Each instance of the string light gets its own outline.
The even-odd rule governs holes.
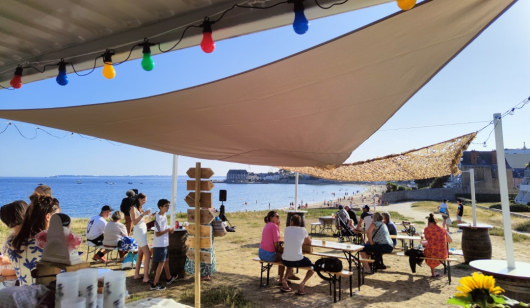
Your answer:
[[[294,0],[294,15],[295,15],[293,23],[293,28],[295,32],[296,33],[300,35],[304,34],[308,31],[309,23],[306,17],[305,16],[304,11],[303,0]]]
[[[415,5],[416,4],[416,0],[397,0],[397,4],[400,9],[404,10],[408,10],[412,9]]]
[[[155,45],[150,43],[149,43],[147,39],[145,39],[144,43],[138,45],[143,46],[143,57],[141,63],[142,68],[146,71],[150,71],[154,69],[155,64],[152,58],[150,46]]]
[[[202,25],[203,29],[203,38],[200,45],[201,45],[201,49],[206,53],[210,53],[214,51],[215,47],[215,42],[213,41],[212,34],[212,29],[211,27],[212,23],[207,16],[205,18]]]
[[[68,80],[66,73],[66,65],[67,63],[62,60],[61,61],[58,65],[59,65],[58,72],[59,72],[56,78],[56,82],[60,85],[63,86],[67,85],[69,81]]]
[[[116,73],[112,64],[112,57],[115,53],[111,50],[107,50],[103,55],[103,59],[104,65],[102,72],[102,74],[105,78],[109,79],[113,79],[115,77]]]
[[[21,80],[23,69],[21,66],[18,66],[15,71],[13,78],[11,79],[10,84],[14,89],[18,89],[21,88],[22,84],[22,80]]]

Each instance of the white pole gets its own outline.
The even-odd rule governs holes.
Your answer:
[[[300,173],[296,172],[295,177],[295,196],[294,205],[295,205],[294,209],[296,210],[298,205],[298,178],[299,174]]]
[[[170,226],[175,226],[176,216],[176,203],[177,193],[178,171],[178,155],[173,155],[173,159],[172,178],[172,194],[171,198],[170,219]]]
[[[476,226],[477,221],[476,216],[476,208],[475,189],[474,170],[472,167],[469,171],[470,173],[470,182],[471,190],[472,204],[473,222],[473,226]]]
[[[499,184],[502,208],[504,230],[504,234],[506,249],[507,265],[509,269],[515,269],[515,264],[513,250],[513,244],[511,226],[508,191],[505,157],[503,141],[502,122],[501,114],[496,112],[493,117],[496,145],[498,172]]]

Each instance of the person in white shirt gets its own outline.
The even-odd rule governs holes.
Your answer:
[[[125,225],[120,222],[123,218],[124,214],[120,211],[116,211],[111,215],[111,220],[106,225],[104,229],[103,246],[108,247],[113,247],[113,248],[118,246],[118,242],[124,237],[128,236],[127,230]],[[128,252],[119,250],[120,261],[123,261],[123,257]]]
[[[166,284],[170,284],[178,277],[171,276],[169,269],[169,262],[167,262],[169,241],[168,233],[174,233],[174,227],[168,227],[166,214],[169,208],[170,202],[166,199],[160,199],[157,204],[160,211],[156,214],[153,244],[153,261],[154,263],[158,262],[154,280],[150,288],[152,290],[164,290],[165,286],[160,285],[159,280],[163,269],[167,278]]]
[[[287,267],[287,271],[282,281],[282,286],[281,291],[286,292],[293,291],[288,284],[286,277],[290,277],[293,272],[293,267],[311,267],[312,263],[308,258],[303,255],[302,248],[303,244],[311,244],[311,238],[304,227],[301,227],[301,217],[296,214],[291,217],[290,224],[285,230],[284,235],[284,250],[282,256],[282,262]],[[308,270],[305,277],[300,284],[297,293],[299,295],[305,295],[305,289],[304,291],[305,284],[309,278],[313,275],[314,271],[312,270]]]
[[[91,242],[97,246],[102,246],[103,244],[105,225],[106,227],[108,217],[109,217],[113,210],[110,206],[106,205],[101,208],[100,214],[92,217],[89,222],[87,226],[86,233],[87,241]],[[94,255],[93,259],[96,261],[101,261],[106,262],[105,255],[107,250],[103,249]]]

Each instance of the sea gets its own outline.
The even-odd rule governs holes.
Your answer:
[[[0,177],[0,206],[16,200],[24,200],[29,203],[29,196],[38,184],[46,184],[52,188],[53,196],[59,200],[62,212],[77,218],[87,218],[98,214],[103,205],[110,205],[113,209],[118,210],[126,191],[130,189],[137,189],[148,197],[144,209],[150,208],[152,212],[157,211],[157,200],[162,199],[171,200],[172,187],[172,176],[55,176],[53,177]],[[242,184],[222,183],[225,177],[215,176],[211,178],[215,182],[212,191],[213,206],[218,209],[223,203],[227,212],[246,211],[252,211],[287,208],[294,201],[295,193],[295,184]],[[306,204],[323,203],[340,197],[349,196],[365,191],[368,187],[360,184],[342,183],[335,184],[299,184],[298,193],[298,204]],[[191,179],[186,176],[179,176],[177,182],[177,212],[184,212],[189,208],[183,199],[190,192],[186,190],[186,181]],[[219,202],[219,190],[227,190],[227,201]]]

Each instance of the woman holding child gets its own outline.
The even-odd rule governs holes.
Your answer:
[[[40,232],[48,229],[50,220],[52,215],[60,212],[59,202],[57,199],[47,195],[34,194],[30,196],[31,203],[27,210],[20,230],[16,236],[8,242],[8,247],[7,251],[10,260],[13,264],[17,273],[17,277],[21,285],[32,285],[34,282],[31,273],[36,267],[37,262],[41,260],[43,249],[37,246],[35,236]]]
[[[430,212],[428,219],[428,226],[424,230],[424,236],[426,241],[422,241],[422,243],[425,247],[424,252],[424,256],[428,258],[444,259],[448,257],[447,243],[452,242],[452,239],[448,232],[445,228],[438,226],[433,214]],[[437,277],[441,275],[435,272],[435,268],[441,264],[441,262],[436,260],[425,259],[426,264],[431,268],[432,277]]]

